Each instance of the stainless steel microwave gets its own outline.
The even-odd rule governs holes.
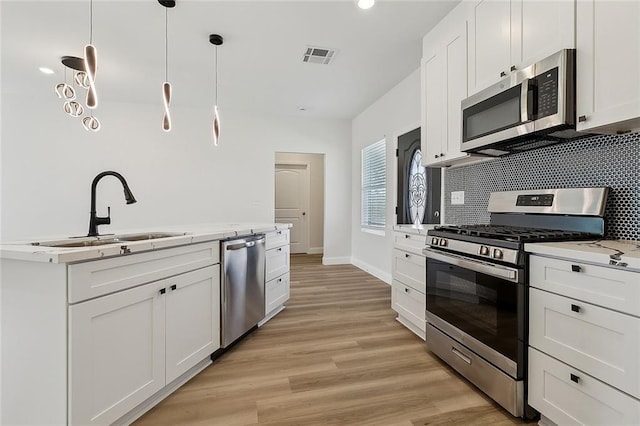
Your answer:
[[[461,151],[496,156],[519,152],[549,145],[587,135],[575,132],[575,49],[565,49],[541,61],[514,72],[506,79],[462,101],[462,130]]]

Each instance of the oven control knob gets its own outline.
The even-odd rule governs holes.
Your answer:
[[[488,256],[489,254],[489,248],[485,246],[480,246],[479,250],[479,254],[481,255]]]
[[[434,237],[432,237],[431,241],[431,245],[433,245],[437,246],[439,243],[439,239]]]
[[[440,246],[445,247],[447,246],[447,240],[445,239],[440,239],[439,244]]]
[[[496,259],[502,259],[503,257],[503,251],[499,249],[493,249],[493,252],[492,257]]]

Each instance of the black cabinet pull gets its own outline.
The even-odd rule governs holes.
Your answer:
[[[437,154],[433,156],[435,157],[433,158],[439,158],[439,155]]]
[[[506,76],[506,72],[502,71],[500,74],[500,77],[505,77]]]
[[[405,258],[409,258],[411,256],[409,254],[405,254]]]
[[[573,304],[571,304],[571,310],[574,312],[579,313],[580,311],[580,306]]]
[[[514,71],[516,70],[516,66],[514,65],[513,64],[510,68],[510,71]]]
[[[405,237],[406,239],[410,238],[410,235],[406,234],[405,233]]]
[[[177,285],[175,283],[174,285],[170,285],[172,286],[170,287],[172,291],[175,291],[177,289]]]
[[[587,121],[587,117],[584,115],[580,116],[578,118],[579,123],[580,122],[585,122]]]
[[[405,287],[404,289],[405,293],[408,293],[409,291],[409,289]]]
[[[159,290],[159,293],[162,295],[166,293],[166,288],[163,288]]]
[[[574,383],[579,383],[580,378],[579,377],[579,376],[572,374],[570,374],[570,377],[571,381],[576,382]]]
[[[279,252],[283,251],[282,250],[282,247],[281,247],[276,250]]]
[[[571,270],[574,272],[581,272],[581,267],[578,265],[571,265]]]

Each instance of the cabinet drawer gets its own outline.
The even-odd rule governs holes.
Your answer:
[[[289,272],[279,277],[266,283],[265,288],[265,312],[268,314],[288,300],[290,295],[290,277]]]
[[[122,290],[153,281],[219,263],[219,241],[210,242],[160,250],[149,252],[69,265],[68,270],[68,297],[69,303],[73,303]]]
[[[394,234],[394,247],[409,252],[422,255],[422,250],[426,245],[426,236],[422,235],[417,235],[409,233],[396,231]]]
[[[393,278],[421,292],[426,292],[426,258],[423,256],[405,252],[394,248],[393,253],[393,262],[392,264]]]
[[[640,357],[640,319],[589,304],[535,289],[530,289],[530,345],[634,396],[640,399],[640,368],[638,364]]]
[[[536,256],[530,256],[530,285],[548,291],[634,315],[640,317],[640,285],[636,284],[640,281],[640,274],[633,272],[570,261]]]
[[[640,425],[640,401],[633,398],[607,385],[580,371],[550,357],[530,347],[529,352],[529,370],[528,403],[558,425]]]
[[[285,245],[289,245],[290,241],[290,232],[287,228],[287,230],[281,230],[265,233],[265,250],[269,250],[273,248],[280,247]]]
[[[288,272],[289,272],[290,260],[290,246],[283,246],[266,251],[265,262],[266,267],[265,276],[265,281],[268,282]]]
[[[405,285],[397,280],[393,280],[392,285],[392,308],[400,315],[418,327],[421,331],[425,332],[426,319],[425,321],[426,299],[425,293],[418,291],[411,287]]]

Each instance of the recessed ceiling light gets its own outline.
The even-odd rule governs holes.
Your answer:
[[[39,69],[42,73],[47,74],[54,74],[54,71],[52,69],[45,67],[39,67]]]
[[[374,4],[375,2],[375,0],[358,0],[358,6],[362,9],[367,9],[371,8]]]

